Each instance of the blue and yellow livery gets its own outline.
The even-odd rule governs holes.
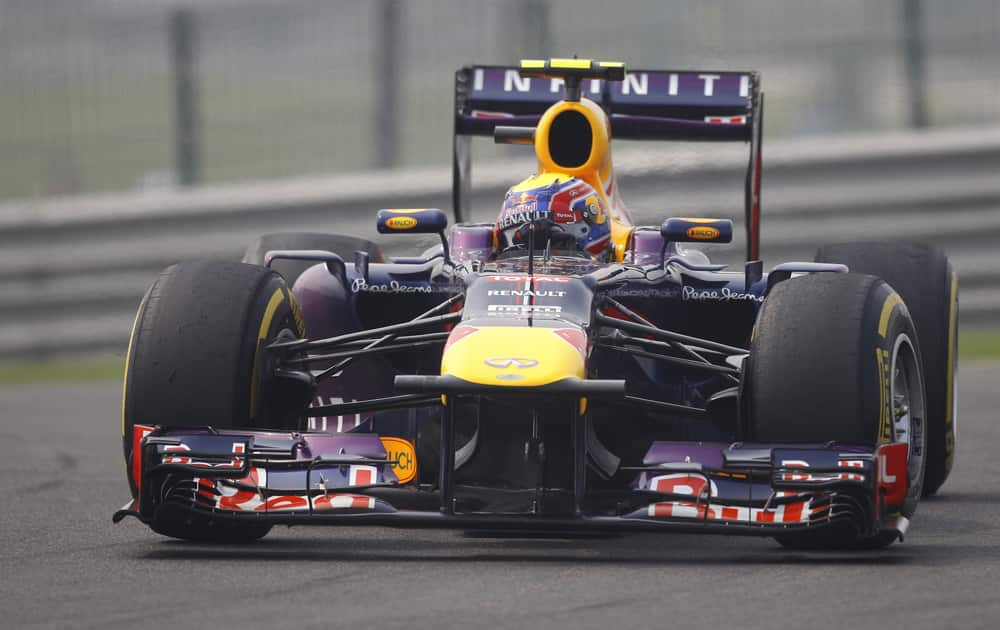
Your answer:
[[[469,66],[455,75],[454,226],[438,208],[380,209],[375,226],[381,235],[438,235],[414,239],[419,255],[388,256],[369,240],[337,234],[289,233],[266,235],[249,249],[243,263],[206,261],[167,268],[141,304],[130,339],[123,399],[123,441],[133,500],[114,517],[134,516],[165,535],[203,541],[250,541],[277,524],[375,525],[553,532],[675,531],[770,536],[787,545],[867,549],[888,545],[904,535],[922,492],[943,482],[954,454],[954,341],[957,337],[958,282],[943,253],[918,245],[854,244],[823,250],[819,262],[777,264],[765,274],[759,252],[762,93],[754,72],[629,70],[620,62],[557,58],[523,61],[519,67]],[[735,236],[731,219],[678,216],[638,227],[618,191],[611,150],[612,138],[745,142],[750,145],[745,191],[747,264],[731,272],[708,256]],[[495,223],[467,223],[470,135],[532,147],[536,171],[509,189]],[[497,216],[498,197],[487,204],[488,219]]]

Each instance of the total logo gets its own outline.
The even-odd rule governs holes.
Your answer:
[[[487,290],[487,296],[503,296],[522,297],[526,296],[531,297],[564,297],[567,292],[559,290],[535,290],[537,291],[525,290],[505,289],[495,290]]]
[[[548,282],[553,283],[570,283],[571,279],[567,277],[557,276],[545,276],[491,275],[484,278],[488,281],[495,282],[523,282],[528,281],[540,283]]]

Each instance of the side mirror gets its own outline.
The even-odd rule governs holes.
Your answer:
[[[397,233],[409,233],[428,234],[443,233],[447,226],[447,216],[442,210],[435,208],[422,208],[420,209],[380,209],[377,214],[377,231],[382,234]]]
[[[728,243],[732,241],[733,231],[733,224],[731,220],[727,219],[697,218],[669,218],[661,224],[660,232],[664,242],[683,242]]]
[[[378,211],[376,219],[378,232],[382,234],[400,234],[404,233],[421,234],[438,234],[443,247],[443,258],[446,263],[451,263],[449,246],[445,233],[447,225],[447,216],[442,210],[435,208],[422,208],[418,209],[382,209]]]

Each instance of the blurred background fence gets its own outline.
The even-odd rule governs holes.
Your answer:
[[[467,63],[515,63],[519,57],[556,54],[627,60],[631,66],[761,69],[768,98],[767,135],[772,138],[930,126],[1000,124],[1000,2],[986,0],[462,0],[2,0],[0,8],[0,198],[19,198],[116,190],[168,188],[184,182],[216,183],[446,162],[450,149],[452,70]]]
[[[961,274],[963,324],[1000,325],[1000,1],[985,0],[411,0],[0,0],[0,357],[40,357],[72,351],[123,351],[134,307],[158,269],[178,259],[205,256],[236,258],[254,235],[285,229],[373,233],[370,217],[377,206],[449,204],[453,70],[469,63],[514,64],[521,56],[568,55],[626,60],[632,68],[756,69],[762,71],[767,100],[763,239],[766,264],[809,257],[819,242],[877,237],[935,239],[945,247]],[[641,221],[656,222],[669,214],[738,214],[746,149],[643,144],[617,151],[625,196]],[[490,220],[504,188],[532,168],[524,153],[482,141],[476,159],[495,160],[476,172],[476,220]]]

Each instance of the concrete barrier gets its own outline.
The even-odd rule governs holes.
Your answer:
[[[450,207],[450,168],[431,168],[254,183],[181,192],[125,194],[0,203],[0,357],[36,357],[95,350],[123,352],[134,308],[159,269],[179,260],[204,257],[236,259],[257,234],[278,231],[330,231],[375,238],[373,214],[378,207]],[[788,260],[811,260],[815,247],[822,243],[875,238],[901,238],[936,241],[945,248],[960,273],[962,324],[1000,324],[1000,129],[810,139],[765,145],[762,239],[766,267]],[[669,215],[727,215],[740,222],[746,154],[742,147],[643,144],[616,149],[620,188],[639,222],[655,224]],[[533,170],[532,160],[519,158],[500,163],[476,164],[473,181],[473,220],[492,220],[506,187]],[[380,238],[391,255],[416,250],[430,242],[398,237]],[[739,263],[743,244],[709,253],[723,262]]]

